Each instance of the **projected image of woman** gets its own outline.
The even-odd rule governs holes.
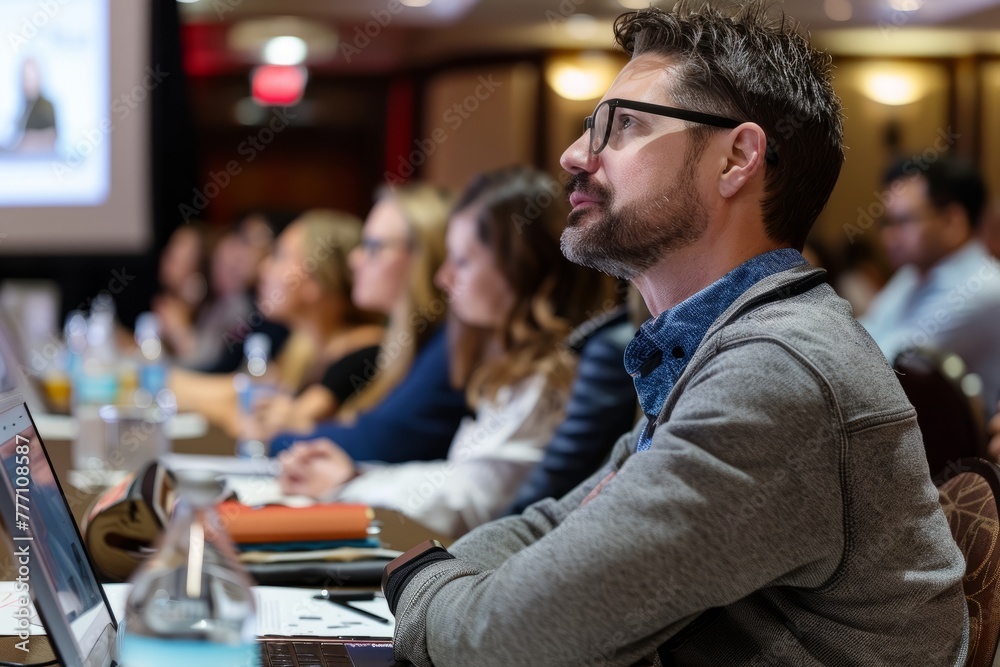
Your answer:
[[[42,75],[38,62],[29,57],[23,62],[21,76],[21,86],[24,97],[24,106],[21,117],[17,125],[19,138],[15,140],[13,151],[23,154],[41,154],[54,152],[58,136],[56,124],[56,115],[53,103],[42,94]]]

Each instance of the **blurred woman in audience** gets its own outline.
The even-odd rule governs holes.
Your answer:
[[[175,340],[186,337],[194,325],[195,318],[208,293],[207,275],[208,271],[205,231],[201,223],[193,222],[177,228],[170,237],[161,257],[158,275],[161,290],[152,298],[151,309],[160,321],[163,341],[172,355],[176,355]]]
[[[269,381],[275,384],[280,393],[296,393],[305,389],[298,399],[321,414],[336,407],[318,401],[307,389],[325,377],[349,376],[363,372],[365,361],[373,358],[383,331],[375,316],[357,308],[351,301],[352,277],[347,265],[347,255],[360,241],[361,222],[351,215],[317,209],[304,214],[287,227],[278,238],[273,256],[264,261],[258,293],[258,316],[267,316],[290,327],[294,341],[286,345],[281,354],[269,367]],[[244,433],[247,425],[240,420],[233,378],[229,375],[209,375],[176,369],[171,374],[170,385],[177,395],[179,409],[198,411],[232,435]],[[242,345],[242,338],[226,334],[225,345]]]
[[[365,371],[335,382],[328,380],[323,383],[334,395],[359,386],[365,387],[338,412],[337,421],[320,424],[313,430],[308,420],[300,420],[281,403],[267,405],[261,417],[265,433],[279,423],[289,432],[276,436],[271,445],[274,454],[288,447],[295,439],[325,437],[336,440],[347,454],[359,460],[403,461],[443,457],[467,409],[461,392],[450,385],[447,343],[442,323],[447,305],[433,278],[445,257],[445,236],[450,200],[444,192],[426,185],[411,185],[381,192],[366,221],[361,245],[349,256],[354,276],[353,300],[358,306],[388,315],[390,321],[375,363],[367,363]]]
[[[441,534],[456,536],[501,514],[511,502],[521,482],[540,459],[563,415],[576,357],[562,345],[573,326],[587,319],[588,311],[599,309],[614,289],[610,280],[567,261],[560,250],[560,237],[567,216],[556,182],[536,170],[517,167],[482,175],[473,181],[456,207],[447,231],[447,260],[437,274],[437,283],[447,292],[454,321],[451,353],[453,384],[466,386],[468,399],[477,412],[475,418],[466,420],[455,436],[446,459],[390,465],[357,466],[336,442],[326,438],[298,444],[282,457],[281,487],[284,492],[395,508]]]
[[[227,331],[222,337],[226,343],[217,355],[214,363],[202,365],[197,369],[209,373],[232,373],[238,371],[244,358],[242,344],[232,344],[236,338],[240,343],[253,333],[262,333],[269,340],[272,357],[281,353],[289,335],[288,328],[256,311],[256,315],[242,320],[231,331]],[[240,217],[235,227],[236,232],[244,243],[247,256],[245,267],[248,272],[246,294],[251,303],[256,303],[258,287],[266,259],[271,257],[274,250],[274,226],[278,222],[260,212],[252,212]],[[285,226],[299,216],[293,216],[287,220]]]
[[[247,290],[255,276],[252,270],[250,249],[246,241],[233,229],[224,233],[218,238],[212,250],[209,271],[210,298],[199,310],[193,324],[186,322],[180,313],[169,308],[157,311],[164,334],[170,344],[175,362],[180,366],[194,370],[208,370],[216,364],[224,349],[224,335],[250,316],[252,305]]]

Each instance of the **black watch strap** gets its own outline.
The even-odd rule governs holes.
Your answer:
[[[382,583],[382,589],[387,601],[391,613],[395,615],[397,606],[403,591],[412,579],[421,571],[434,563],[454,558],[438,540],[427,540],[406,552],[389,563],[384,569]]]

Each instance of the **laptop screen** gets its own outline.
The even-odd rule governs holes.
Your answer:
[[[29,591],[51,635],[57,606],[64,622],[57,625],[69,628],[78,656],[87,656],[114,622],[100,586],[88,559],[76,523],[23,402],[0,413],[0,460],[2,471],[3,518],[13,545],[15,566],[27,565]]]

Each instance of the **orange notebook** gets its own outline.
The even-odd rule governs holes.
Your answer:
[[[239,544],[353,540],[366,539],[373,516],[371,508],[365,505],[334,503],[319,504],[303,507],[291,507],[280,505],[269,505],[257,508],[247,506],[233,500],[218,504],[217,511],[223,525],[234,542]]]

